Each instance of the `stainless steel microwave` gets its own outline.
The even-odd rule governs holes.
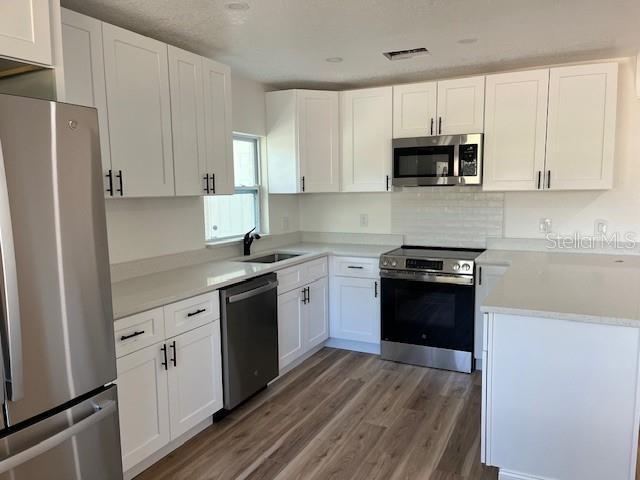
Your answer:
[[[429,186],[452,185],[481,185],[483,142],[483,134],[468,134],[464,135],[446,135],[427,137],[393,139],[393,178],[392,182],[394,186]]]

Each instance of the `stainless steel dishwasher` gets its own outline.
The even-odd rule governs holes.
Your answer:
[[[229,411],[263,388],[279,374],[277,303],[277,277],[274,272],[220,290],[221,312],[224,401],[224,408]]]

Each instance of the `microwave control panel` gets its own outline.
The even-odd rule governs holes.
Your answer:
[[[478,173],[478,144],[463,144],[459,146],[460,176],[476,176]]]

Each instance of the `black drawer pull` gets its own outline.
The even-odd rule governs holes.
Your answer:
[[[365,267],[359,266],[350,266],[352,265],[348,266],[347,268],[352,269],[359,269],[361,270]]]
[[[175,368],[177,365],[177,352],[176,341],[174,340],[171,345],[171,347],[173,351],[173,357],[171,360]]]
[[[206,310],[205,308],[201,308],[203,309],[199,309],[193,312],[188,313],[187,316],[188,317],[190,317],[198,315],[207,311]]]
[[[161,347],[162,354],[163,352],[163,357],[164,361],[161,362],[161,365],[165,368],[163,369],[168,370],[168,365],[167,348],[166,344],[162,344],[164,345]]]
[[[136,337],[145,333],[144,329],[140,331],[135,331],[132,333],[128,335],[122,335],[121,337],[121,341],[124,341],[128,339]]]

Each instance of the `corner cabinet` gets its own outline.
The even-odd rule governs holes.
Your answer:
[[[487,76],[485,147],[483,175],[483,189],[507,191],[520,190],[591,190],[612,189],[617,100],[617,82],[618,64],[606,63],[552,68]]]
[[[116,341],[120,430],[124,471],[129,470],[175,440],[191,432],[195,434],[195,428],[223,407],[219,298],[217,291],[115,321]]]
[[[340,92],[341,144],[342,190],[348,192],[377,192],[390,191],[392,178],[393,92],[392,87],[382,87]]]
[[[269,177],[269,193],[299,193],[338,192],[340,188],[339,176],[339,100],[337,92],[310,90],[285,90],[266,93],[267,123],[267,154],[269,171],[273,173]]]
[[[116,190],[122,190],[121,196],[134,197],[174,196],[173,161],[170,98],[167,45],[115,26],[103,23],[103,38],[109,131],[111,151],[111,160]]]
[[[51,11],[50,0],[13,0],[2,2],[2,10],[0,16],[0,57],[7,57],[25,62],[46,65],[52,65],[51,19],[50,21]]]

